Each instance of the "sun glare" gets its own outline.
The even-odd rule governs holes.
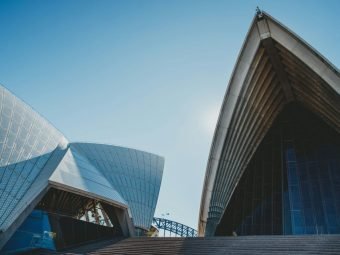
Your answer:
[[[220,105],[217,105],[217,104],[213,106],[208,108],[207,110],[203,112],[203,126],[206,132],[208,132],[209,135],[213,135],[217,122],[219,114],[220,109]]]

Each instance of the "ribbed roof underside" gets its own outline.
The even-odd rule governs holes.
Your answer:
[[[321,118],[340,133],[340,95],[335,91],[319,76],[304,63],[282,46],[277,43],[275,45],[277,49],[295,97],[297,101],[301,102],[313,112],[317,113]]]
[[[261,140],[275,118],[284,105],[286,100],[276,74],[265,53],[261,46],[253,64],[255,69],[250,80],[249,84],[241,93],[234,117],[230,126],[230,130],[224,142],[229,146],[225,146],[223,150],[216,178],[219,181],[215,183],[210,212],[210,217],[214,217],[214,211],[219,212],[224,209],[224,206],[233,189],[233,183],[237,182],[240,177],[240,169],[244,169]]]
[[[256,17],[249,32],[233,74],[223,103],[210,154],[202,196],[199,226],[200,234],[213,235],[227,205],[238,182],[261,141],[277,116],[287,103],[297,101],[316,114],[337,131],[340,132],[340,77],[338,71],[300,39],[270,17],[263,13],[262,17]],[[295,48],[288,44],[294,40]],[[327,81],[332,80],[331,86]],[[303,58],[298,57],[303,53]],[[310,61],[306,61],[309,57]]]

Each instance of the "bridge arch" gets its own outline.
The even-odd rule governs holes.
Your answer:
[[[155,226],[159,229],[162,229],[171,233],[173,233],[181,237],[197,237],[198,235],[197,231],[194,229],[190,227],[180,223],[167,219],[154,217],[152,223]]]

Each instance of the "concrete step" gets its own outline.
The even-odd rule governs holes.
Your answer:
[[[292,254],[340,254],[340,235],[303,235],[299,236],[250,236],[228,237],[184,238],[169,237],[163,238],[150,238],[142,237],[138,238],[116,239],[99,242],[72,249],[62,252],[48,253],[49,254],[58,254],[71,255],[86,254],[90,255],[95,254],[101,255],[116,254],[123,254],[128,255],[139,254],[158,254],[162,255],[189,254],[195,254],[199,255],[206,254]],[[47,254],[46,251],[36,251],[36,254]]]

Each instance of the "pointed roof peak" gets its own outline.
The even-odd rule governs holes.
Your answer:
[[[258,5],[256,8],[256,16],[258,19],[262,19],[264,15],[263,16],[264,13],[263,12],[259,7]]]

